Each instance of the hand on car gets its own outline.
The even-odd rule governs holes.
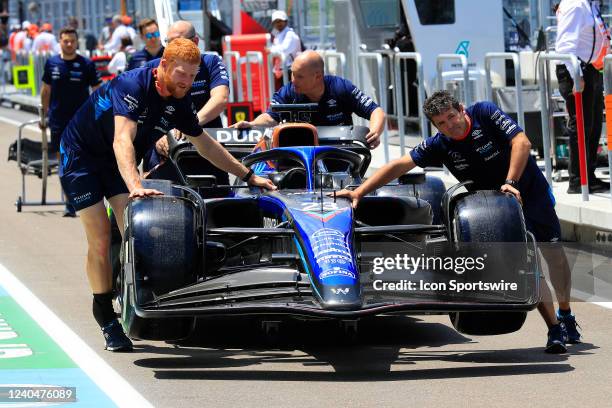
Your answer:
[[[522,198],[519,191],[515,188],[508,184],[504,184],[500,189],[501,192],[509,193],[513,195],[519,202],[521,206],[523,205]]]
[[[134,198],[141,198],[149,196],[162,195],[163,195],[163,193],[157,190],[153,189],[149,189],[141,187],[137,188],[136,188],[130,192],[129,198],[133,199]]]
[[[351,190],[344,189],[337,192],[336,193],[336,197],[342,197],[347,198],[351,201],[353,209],[354,208],[356,208],[361,198],[355,191]],[[333,193],[331,194],[327,194],[331,196]]]
[[[252,128],[252,126],[251,122],[247,121],[240,121],[230,126],[230,128],[243,129],[248,129]]]
[[[161,156],[168,157],[169,151],[169,146],[168,142],[167,137],[162,137],[156,142],[155,147],[156,150]]]
[[[270,179],[261,177],[256,175],[252,175],[248,182],[249,185],[257,187],[264,188],[268,190],[276,190],[277,188],[274,184]]]
[[[366,140],[368,144],[370,149],[374,149],[380,145],[380,138],[381,134],[375,131],[371,130],[370,131],[366,136]]]

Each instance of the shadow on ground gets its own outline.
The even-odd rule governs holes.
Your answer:
[[[595,346],[588,344],[573,345],[567,355],[547,355],[541,347],[517,349],[465,351],[461,350],[436,349],[450,345],[462,345],[473,341],[444,324],[427,322],[411,317],[380,317],[360,322],[358,336],[349,336],[333,322],[286,322],[282,324],[280,334],[272,339],[263,334],[260,321],[252,319],[208,320],[199,322],[198,327],[190,338],[175,344],[149,345],[137,342],[136,349],[145,354],[159,355],[135,360],[136,365],[153,369],[157,379],[303,381],[389,381],[560,373],[574,370],[567,362],[569,355],[588,354]],[[458,367],[422,369],[415,365],[429,361],[442,361]]]

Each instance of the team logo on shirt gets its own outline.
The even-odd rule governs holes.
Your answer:
[[[74,68],[78,68],[80,67],[80,63],[76,62],[74,62],[73,65]]]
[[[174,106],[170,105],[166,106],[165,114],[170,115],[172,115],[175,110]]]
[[[139,104],[137,99],[128,94],[122,99],[128,104],[127,109],[130,113],[131,112],[138,108]]]
[[[466,161],[466,159],[458,152],[450,152],[450,156],[453,162],[456,163],[461,163]]]
[[[330,108],[332,107],[336,107],[337,105],[337,103],[335,99],[331,99],[326,102],[327,104]]]
[[[495,125],[501,130],[505,132],[508,136],[515,130],[517,126],[514,121],[503,114],[500,110],[497,110],[490,116],[491,120],[495,121]]]
[[[482,137],[483,136],[482,131],[481,129],[477,129],[472,132],[473,141],[474,140],[476,140]]]

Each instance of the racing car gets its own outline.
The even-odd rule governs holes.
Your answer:
[[[337,190],[359,186],[363,181],[372,157],[364,139],[369,129],[359,126],[316,127],[302,121],[313,107],[276,105],[275,109],[288,115],[288,120],[272,128],[206,130],[255,173],[274,181],[277,191],[262,191],[239,180],[221,186],[211,172],[212,165],[188,142],[171,140],[169,160],[174,180],[146,179],[146,187],[160,189],[165,195],[129,201],[125,215],[125,229],[116,281],[117,302],[125,331],[132,338],[169,341],[187,337],[193,330],[197,317],[240,315],[305,319],[334,319],[339,322],[356,321],[367,316],[435,313],[449,315],[456,331],[473,335],[494,335],[520,330],[528,311],[535,307],[539,299],[539,270],[535,240],[526,230],[520,205],[514,197],[497,191],[469,191],[469,182],[457,184],[446,191],[441,179],[426,173],[408,174],[363,198],[355,210],[348,199],[336,197]],[[480,259],[481,267],[465,268],[466,262],[457,263],[457,259]],[[438,258],[451,266],[442,268]]]

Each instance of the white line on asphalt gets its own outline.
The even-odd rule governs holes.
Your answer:
[[[586,303],[594,304],[604,308],[612,309],[612,302],[605,298],[575,289],[571,289],[571,293],[570,294],[572,298],[575,298]]]
[[[6,268],[0,263],[0,281],[3,287],[11,296],[66,353],[98,386],[104,392],[120,407],[152,407],[152,405],[115,371],[80,338],[56,315],[45,305]]]

